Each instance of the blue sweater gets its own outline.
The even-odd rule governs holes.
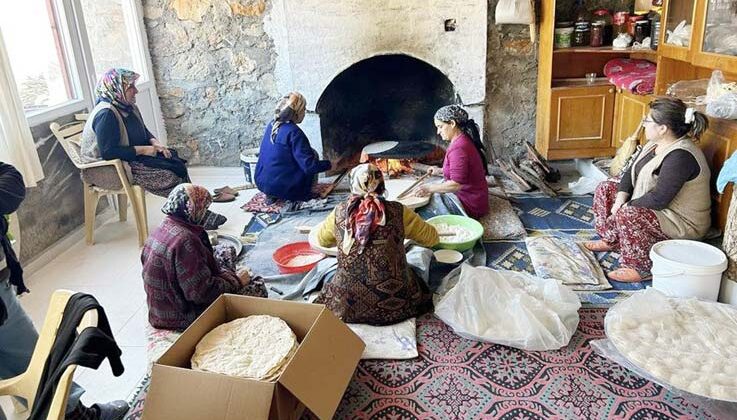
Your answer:
[[[316,174],[330,169],[331,165],[328,160],[319,160],[316,152],[312,149],[304,132],[295,123],[283,123],[280,127],[274,142],[270,140],[273,121],[267,125],[261,144],[255,172],[255,181],[259,190],[269,195],[283,199],[297,201],[306,201],[312,198],[311,190],[313,178]]]

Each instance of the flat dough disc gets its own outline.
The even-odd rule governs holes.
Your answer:
[[[389,179],[385,180],[386,193],[385,194],[386,199],[390,201],[397,201],[409,208],[412,209],[418,208],[428,204],[430,200],[431,196],[421,197],[414,196],[414,190],[400,200],[395,199],[397,196],[411,186],[416,180],[412,178],[408,179],[400,178],[398,179]]]
[[[737,402],[737,309],[729,305],[690,299],[677,299],[667,298],[667,304],[659,304],[651,308],[641,308],[637,315],[638,319],[633,319],[630,308],[620,311],[615,305],[606,316],[606,333],[619,352],[637,366],[664,383],[700,396],[715,399]]]
[[[362,150],[363,153],[368,155],[381,153],[390,150],[399,144],[395,141],[384,141],[372,143],[364,147]]]
[[[218,326],[203,337],[197,345],[191,360],[192,369],[258,380],[275,380],[296,351],[298,345],[296,336],[287,324],[280,318],[268,315],[255,315],[238,319]]]

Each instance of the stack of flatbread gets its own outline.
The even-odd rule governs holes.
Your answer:
[[[220,325],[204,336],[197,345],[191,360],[192,369],[264,381],[274,381],[281,374],[298,347],[297,338],[286,322],[277,317],[266,315],[253,315]]]

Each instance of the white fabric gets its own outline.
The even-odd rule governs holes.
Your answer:
[[[17,89],[2,35],[0,31],[0,161],[11,164],[22,174],[27,187],[35,186],[44,176],[43,171]]]
[[[737,309],[731,305],[697,300],[693,298],[669,298],[653,288],[648,288],[617,304],[608,311],[605,321],[605,333],[619,352],[638,368],[655,377],[658,382],[708,398],[737,402]]]
[[[397,324],[385,326],[373,326],[365,324],[347,324],[349,328],[361,338],[366,346],[360,359],[410,359],[418,356],[416,336],[416,319],[412,318]]]
[[[577,327],[579,321],[578,310],[581,305],[576,294],[553,279],[544,279],[524,273],[491,269],[487,267],[473,267],[464,263],[458,282],[435,304],[435,315],[451,327],[458,334],[466,338],[490,342],[532,351],[553,350],[566,346]],[[444,283],[439,290],[447,290],[449,286]],[[450,281],[447,276],[443,283]]]
[[[500,0],[497,4],[495,12],[495,24],[523,24],[528,25],[534,23],[534,12],[531,0]]]

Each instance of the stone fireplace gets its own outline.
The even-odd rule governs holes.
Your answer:
[[[365,144],[378,141],[437,141],[432,116],[438,107],[452,103],[462,104],[483,129],[486,93],[487,2],[480,0],[443,1],[439,0],[376,0],[369,2],[354,0],[330,2],[314,0],[275,0],[265,22],[265,30],[273,38],[277,54],[275,76],[278,92],[300,91],[307,99],[307,114],[302,126],[314,148],[325,158],[357,154]]]

